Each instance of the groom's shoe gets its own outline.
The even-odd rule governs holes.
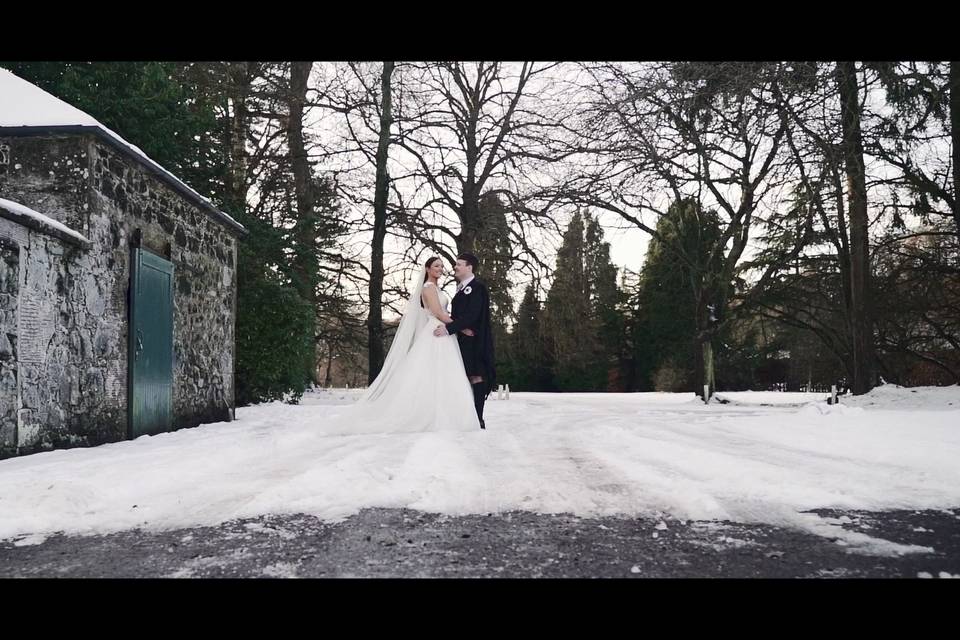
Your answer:
[[[477,416],[481,426],[481,429],[485,429],[485,424],[483,418],[483,411],[485,399],[485,396],[482,382],[472,383],[472,389]]]

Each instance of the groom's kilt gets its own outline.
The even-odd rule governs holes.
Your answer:
[[[457,333],[457,338],[465,369],[467,376],[483,376],[484,374],[480,349],[480,342],[476,336],[467,336],[461,333]]]

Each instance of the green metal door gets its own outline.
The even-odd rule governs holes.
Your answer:
[[[135,438],[145,434],[154,434],[172,430],[173,340],[173,263],[140,248],[133,248],[131,263],[129,355],[129,413],[130,437]]]

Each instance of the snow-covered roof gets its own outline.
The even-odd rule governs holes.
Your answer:
[[[5,69],[0,67],[0,134],[19,134],[49,131],[76,131],[89,130],[100,135],[119,149],[128,153],[153,170],[176,190],[197,203],[229,226],[240,232],[246,232],[245,228],[232,217],[216,208],[214,204],[150,158],[138,147],[129,143],[118,134],[103,125],[91,116]]]
[[[16,202],[0,198],[0,216],[11,219],[23,225],[88,248],[93,244],[86,237],[54,219]]]

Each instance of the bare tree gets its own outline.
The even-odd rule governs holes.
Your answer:
[[[358,268],[348,277],[365,289],[366,299],[361,302],[366,308],[367,344],[367,369],[370,382],[378,375],[385,356],[386,325],[383,320],[384,295],[391,292],[385,284],[388,275],[385,260],[387,253],[387,241],[395,224],[394,219],[399,195],[392,186],[390,149],[395,106],[393,83],[398,72],[396,62],[387,61],[380,64],[351,62],[328,65],[327,74],[319,86],[313,106],[335,117],[327,147],[322,154],[338,168],[338,190],[353,207],[357,215],[352,221],[350,235],[355,239],[369,235],[370,240],[355,248],[351,262]]]
[[[779,102],[789,126],[786,135],[796,181],[793,207],[769,219],[768,247],[762,260],[779,276],[755,286],[751,300],[762,313],[791,326],[804,328],[817,335],[844,365],[853,393],[866,393],[873,385],[872,371],[875,364],[871,290],[870,218],[868,214],[868,183],[861,126],[868,87],[861,88],[856,66],[848,61],[832,64],[796,63],[803,90]],[[791,236],[803,241],[800,253],[791,248],[791,260],[784,259],[785,247],[773,248],[778,240]],[[805,230],[802,235],[793,230],[798,224]],[[787,273],[793,264],[797,272]]]
[[[371,270],[369,286],[368,343],[368,382],[372,383],[381,370],[385,358],[384,341],[384,331],[382,317],[382,302],[384,267],[383,262],[384,243],[387,231],[387,211],[389,180],[387,163],[391,136],[392,114],[391,91],[391,77],[395,63],[387,60],[383,65],[381,77],[380,125],[376,158],[375,194],[373,212],[374,222],[371,249]]]
[[[315,216],[314,207],[313,177],[305,146],[303,127],[304,105],[306,100],[309,78],[313,63],[308,61],[290,62],[290,84],[287,99],[288,116],[286,120],[287,142],[289,149],[290,166],[293,176],[293,185],[296,207],[295,240],[297,247],[292,266],[298,281],[298,288],[304,298],[316,305],[316,281],[317,273],[315,247],[317,241],[316,225],[311,223]]]
[[[227,95],[228,99],[227,116],[228,128],[229,172],[227,193],[232,206],[242,211],[246,206],[249,183],[248,168],[248,153],[246,147],[247,137],[250,127],[247,101],[254,79],[253,64],[246,62],[227,63]]]
[[[960,61],[951,61],[949,77],[950,115],[950,129],[952,153],[953,177],[953,200],[952,204],[956,234],[960,240]]]
[[[780,63],[711,63],[583,64],[587,80],[578,82],[585,95],[581,112],[579,152],[575,171],[555,189],[571,202],[611,211],[657,239],[690,269],[690,284],[696,300],[699,394],[705,384],[714,389],[713,338],[726,321],[736,297],[735,283],[751,265],[743,259],[750,235],[764,207],[770,208],[783,188],[786,167],[784,136],[787,126],[778,109],[785,71]],[[721,218],[720,234],[704,254],[691,252],[671,238],[690,237],[688,232],[664,237],[656,231],[656,221],[668,217],[669,206],[690,199],[697,203],[696,212],[715,209]]]
[[[402,212],[411,234],[424,238],[439,237],[453,244],[457,252],[474,251],[484,230],[483,197],[502,196],[511,220],[512,243],[520,252],[513,258],[524,267],[550,269],[527,236],[536,227],[561,235],[551,207],[557,202],[546,201],[532,207],[531,186],[544,167],[571,153],[560,144],[556,133],[564,132],[563,112],[568,109],[558,101],[550,81],[550,73],[560,66],[556,64],[481,62],[432,62],[407,64],[403,87],[406,99],[397,115],[398,131],[396,145],[406,153],[397,157],[409,170],[402,178],[411,180],[414,196]],[[440,250],[442,242],[432,241],[433,249]]]
[[[871,372],[873,357],[872,351],[873,331],[870,310],[870,256],[869,245],[866,183],[861,128],[861,109],[856,67],[852,61],[843,61],[836,64],[836,78],[840,100],[842,133],[842,151],[846,173],[850,223],[850,278],[851,305],[853,312],[852,336],[853,342],[853,375],[852,386],[854,394],[864,394],[873,387]]]

